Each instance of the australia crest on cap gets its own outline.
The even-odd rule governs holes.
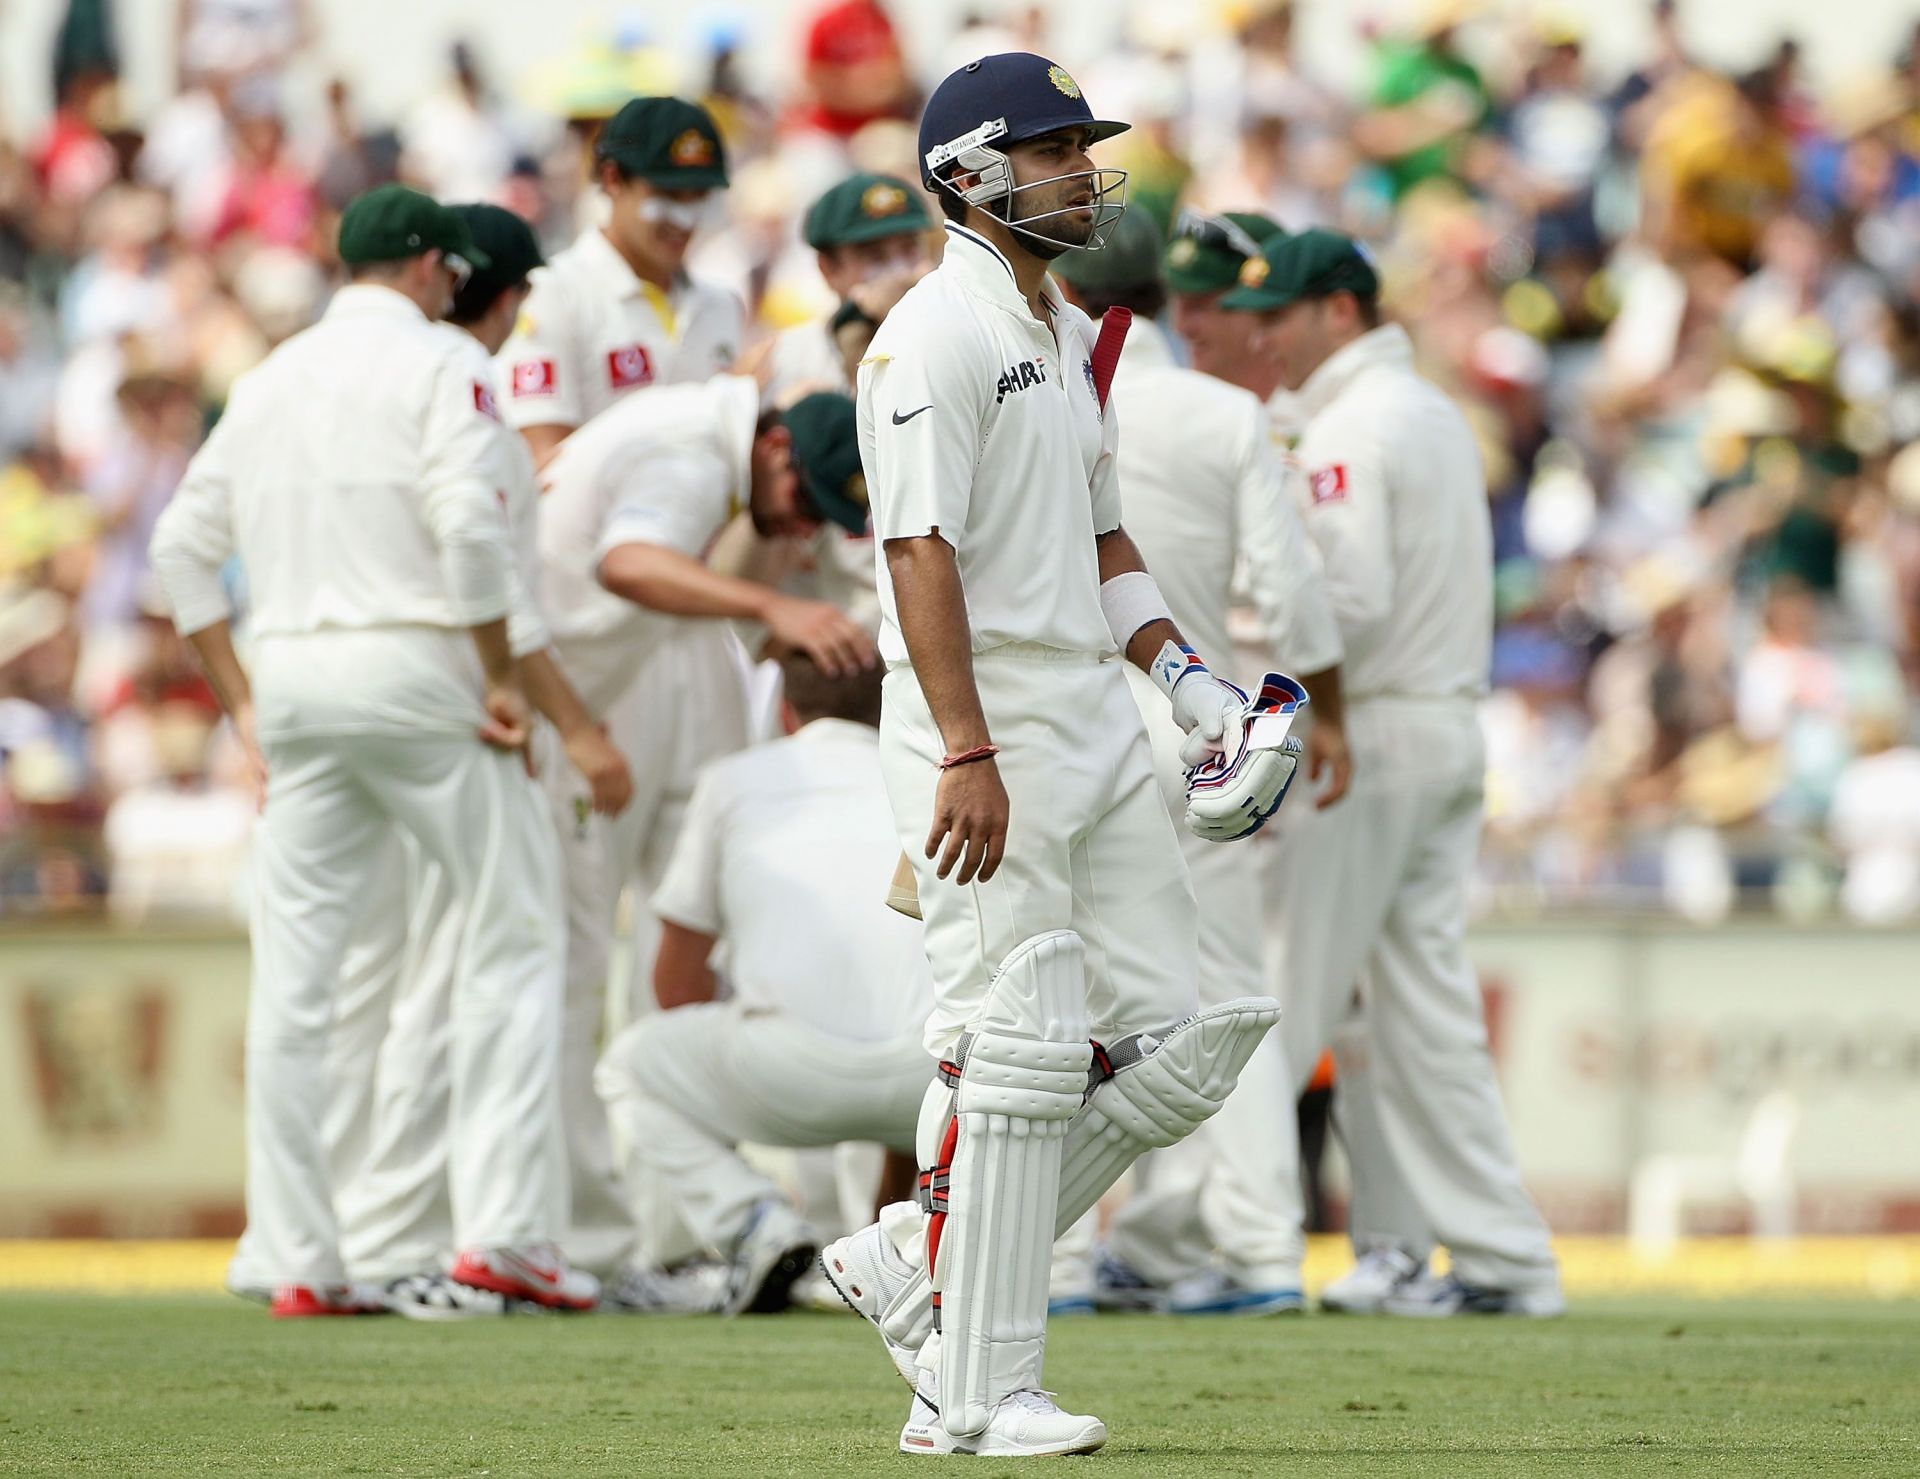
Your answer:
[[[1070,98],[1077,99],[1082,96],[1080,87],[1069,74],[1060,66],[1054,65],[1048,69],[1048,78],[1058,91]]]
[[[1192,237],[1180,237],[1171,246],[1168,253],[1169,264],[1176,268],[1186,268],[1194,262],[1198,255],[1199,245]]]
[[[908,208],[908,198],[905,191],[895,185],[883,181],[869,186],[861,195],[860,208],[863,215],[869,218],[880,218],[902,213]]]
[[[673,141],[669,150],[670,157],[675,164],[684,167],[703,167],[713,163],[714,156],[712,141],[697,128],[689,128],[682,131]]]
[[[1257,288],[1263,285],[1271,271],[1270,265],[1264,257],[1257,256],[1246,259],[1241,266],[1238,275],[1238,280],[1241,285],[1248,288]]]
[[[856,471],[849,478],[843,487],[843,496],[859,507],[867,507],[869,501],[867,484],[863,471]]]

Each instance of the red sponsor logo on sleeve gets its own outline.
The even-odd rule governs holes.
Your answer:
[[[484,382],[476,380],[473,384],[473,398],[476,411],[496,421],[502,419],[492,389]]]
[[[608,375],[610,388],[617,391],[651,384],[654,377],[650,357],[643,346],[636,344],[610,350],[607,356]]]
[[[545,358],[517,362],[512,366],[511,393],[515,398],[556,394],[557,374],[555,360]]]
[[[1335,464],[1312,471],[1308,476],[1312,503],[1316,506],[1326,503],[1344,501],[1348,492],[1347,472],[1344,464]]]

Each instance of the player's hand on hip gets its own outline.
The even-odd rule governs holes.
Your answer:
[[[571,764],[588,783],[593,812],[610,817],[619,815],[632,800],[633,782],[625,757],[611,741],[602,726],[590,726],[579,731],[566,741],[566,753]]]
[[[516,682],[489,683],[484,698],[484,705],[487,717],[479,730],[480,739],[493,747],[509,751],[525,749],[531,729],[531,711],[525,695]]]
[[[1306,744],[1310,780],[1320,786],[1314,808],[1326,809],[1346,796],[1351,783],[1353,764],[1350,747],[1343,727],[1316,721],[1309,731]]]
[[[1181,762],[1190,770],[1211,755],[1223,751],[1229,726],[1239,726],[1245,719],[1246,701],[1238,691],[1207,671],[1196,671],[1181,680],[1175,687],[1172,697],[1172,715],[1188,734],[1180,750]]]
[[[993,759],[989,758],[947,768],[941,773],[935,795],[934,816],[924,855],[929,859],[938,857],[937,876],[963,886],[992,879],[1004,855],[1011,804]]]
[[[829,602],[779,596],[767,609],[765,623],[772,637],[807,654],[827,677],[837,677],[873,666],[877,659],[876,647],[866,631]]]

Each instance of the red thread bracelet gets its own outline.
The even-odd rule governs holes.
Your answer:
[[[938,769],[944,771],[966,764],[990,758],[1000,753],[1000,746],[988,743],[958,753],[946,755],[939,763]]]

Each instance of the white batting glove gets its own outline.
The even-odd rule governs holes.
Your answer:
[[[1190,770],[1227,747],[1229,727],[1237,730],[1246,713],[1246,696],[1214,675],[1191,649],[1168,640],[1154,660],[1149,674],[1169,697],[1173,717],[1188,734],[1180,750],[1182,765]]]

